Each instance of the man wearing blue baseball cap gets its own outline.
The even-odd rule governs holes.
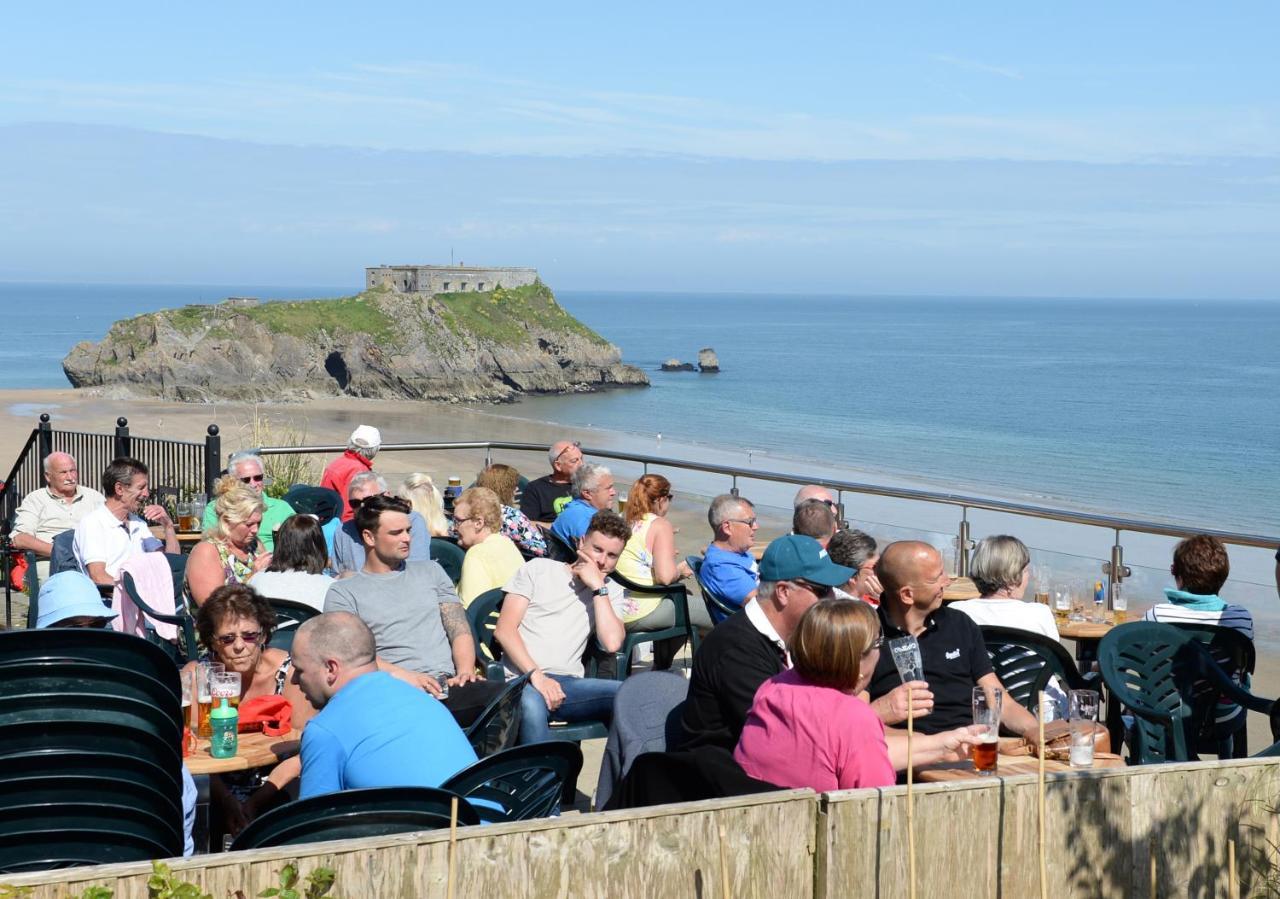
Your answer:
[[[38,596],[38,609],[37,628],[60,627],[106,627],[118,614],[104,605],[98,588],[88,576],[78,571],[64,571],[52,576],[41,585]]]
[[[758,687],[766,680],[791,666],[786,644],[803,614],[816,602],[834,597],[834,588],[847,582],[854,570],[834,563],[819,543],[811,537],[793,534],[772,541],[759,564],[760,583],[754,597],[746,602],[743,609],[718,625],[702,642],[694,658],[689,691],[682,718],[688,748],[714,744],[733,751]]]

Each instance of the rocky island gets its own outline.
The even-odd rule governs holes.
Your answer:
[[[385,399],[403,398],[456,402],[503,402],[525,395],[592,391],[617,386],[645,386],[650,382],[641,370],[621,362],[619,349],[566,312],[541,280],[514,287],[471,283],[492,289],[444,293],[425,293],[380,281],[359,295],[335,299],[260,302],[238,298],[216,305],[194,305],[142,315],[115,323],[102,341],[78,343],[63,360],[63,369],[74,388],[102,388],[113,394],[162,398],[186,402],[288,400],[337,395]]]

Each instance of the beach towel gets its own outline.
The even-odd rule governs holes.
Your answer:
[[[169,562],[164,553],[137,553],[122,563],[120,577],[115,586],[111,608],[120,615],[111,625],[118,631],[144,637],[148,621],[158,637],[175,643],[180,635],[175,624],[148,619],[126,594],[122,583],[124,574],[131,574],[140,598],[159,614],[175,615],[174,583]]]

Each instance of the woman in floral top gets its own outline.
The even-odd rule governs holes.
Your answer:
[[[490,489],[497,495],[502,506],[502,516],[501,533],[510,539],[526,554],[539,557],[545,556],[547,552],[546,542],[541,529],[531,522],[514,504],[514,494],[519,481],[519,471],[508,465],[496,463],[488,466],[477,475],[476,486]]]

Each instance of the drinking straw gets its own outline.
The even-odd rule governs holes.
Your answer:
[[[721,824],[718,829],[720,858],[720,864],[722,884],[722,895],[727,899],[731,896],[731,889],[725,842],[726,838],[725,826]]]
[[[458,810],[458,796],[452,796],[450,806],[450,836],[448,856],[447,899],[455,899],[455,870],[456,848],[456,837]]]
[[[909,878],[909,899],[915,899],[916,893],[916,867],[913,811],[914,807],[913,798],[913,707],[912,689],[908,684],[907,689],[908,712],[907,721],[907,815]]]
[[[1048,899],[1046,845],[1045,764],[1045,725],[1044,712],[1047,702],[1045,691],[1040,691],[1037,713],[1039,735],[1038,796],[1039,859],[1040,875],[1040,889],[1041,899]]]

